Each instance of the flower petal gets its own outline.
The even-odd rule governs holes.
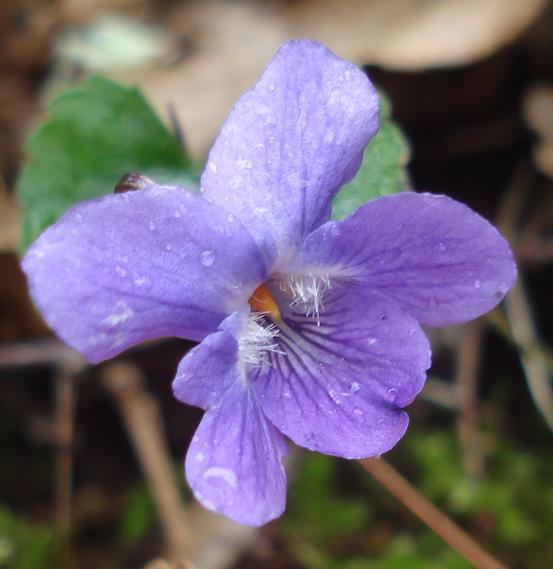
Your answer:
[[[49,324],[61,338],[93,362],[104,360],[144,340],[165,336],[175,336],[198,340],[214,330],[225,316],[247,301],[248,296],[265,277],[265,269],[257,247],[246,229],[225,211],[180,188],[153,185],[142,190],[114,195],[77,205],[38,238],[25,257],[22,264],[29,280],[32,295]]]
[[[232,212],[248,227],[268,260],[273,261],[279,254],[285,256],[300,245],[304,237],[329,218],[333,196],[341,186],[352,178],[360,166],[363,149],[378,129],[378,100],[375,90],[364,73],[352,64],[337,57],[325,47],[312,41],[296,40],[285,44],[275,56],[254,88],[241,97],[227,119],[209,155],[207,166],[201,179],[205,197]]]
[[[263,524],[280,516],[284,510],[286,497],[286,477],[281,459],[287,454],[287,447],[283,436],[265,417],[251,391],[236,385],[226,395],[220,407],[212,408],[206,412],[189,448],[186,460],[186,473],[188,481],[196,497],[206,508],[223,514],[242,524],[255,526]]]
[[[423,386],[426,370],[430,364],[430,351],[428,342],[416,321],[378,294],[367,293],[357,286],[338,284],[326,292],[324,307],[318,321],[314,316],[308,317],[294,305],[283,312],[279,349],[286,354],[270,353],[268,363],[251,376],[252,386],[258,393],[264,412],[277,428],[299,445],[324,453],[353,458],[379,455],[393,447],[405,432],[408,422],[407,414],[400,408],[410,403]],[[287,299],[281,296],[277,299],[282,311]]]
[[[332,273],[357,282],[394,300],[422,323],[435,326],[466,322],[490,310],[501,301],[513,284],[516,274],[516,267],[507,242],[490,223],[464,205],[444,196],[409,193],[376,199],[363,206],[342,222],[329,222],[311,234],[306,240],[296,262],[300,267],[324,267]]]
[[[218,331],[208,335],[202,342],[189,351],[179,364],[173,383],[173,391],[176,398],[183,403],[199,407],[205,410],[220,403],[228,389],[237,381],[239,360],[239,339],[247,325],[247,311],[234,313],[225,319],[219,327]]]
[[[238,522],[247,525],[260,525],[280,516],[284,509],[286,492],[286,478],[281,459],[288,453],[284,437],[265,417],[252,390],[245,380],[239,361],[239,349],[237,335],[241,333],[247,314],[235,313],[226,319],[219,331],[209,336],[182,360],[173,385],[175,394],[178,399],[207,409],[188,451],[186,462],[186,475],[196,497],[207,508],[224,514]]]

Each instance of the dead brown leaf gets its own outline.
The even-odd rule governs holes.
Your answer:
[[[531,24],[546,5],[545,0],[396,0],[385,2],[374,0],[350,0],[339,2],[331,0],[304,0],[299,2],[290,3],[290,16],[296,30],[330,45],[340,46],[348,58],[363,62],[371,62],[390,69],[413,71],[438,67],[450,67],[464,65],[489,56],[503,46],[515,40]]]
[[[553,86],[542,85],[531,88],[526,94],[523,106],[525,119],[530,129],[534,131],[538,139],[533,151],[533,156],[535,164],[543,173],[553,178]]]
[[[242,0],[227,2],[223,0],[206,0],[202,2],[183,3],[162,18],[170,31],[184,38],[191,51],[178,65],[150,71],[117,73],[116,78],[139,85],[166,119],[167,105],[171,104],[184,128],[192,154],[198,158],[204,156],[233,103],[246,88],[250,87],[273,54],[284,41],[295,37],[310,37],[325,43],[338,54],[359,64],[374,63],[384,67],[401,70],[412,70],[463,65],[485,57],[519,37],[536,18],[546,4],[546,0],[390,0],[386,2],[375,0],[304,0],[293,2],[281,0],[265,3]]]

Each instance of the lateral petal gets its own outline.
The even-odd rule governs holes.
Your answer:
[[[306,240],[295,262],[305,270],[323,267],[338,277],[361,284],[371,291],[378,291],[394,301],[422,323],[437,326],[466,322],[490,310],[498,304],[510,289],[516,276],[516,267],[507,242],[491,224],[466,206],[445,196],[407,192],[374,200],[361,207],[342,222],[328,222],[310,235]]]
[[[142,341],[165,336],[176,336],[199,341],[215,329],[226,316],[247,302],[248,296],[265,277],[265,268],[258,249],[247,230],[224,210],[180,188],[153,185],[141,190],[113,195],[77,205],[40,236],[27,253],[22,264],[29,281],[32,296],[48,323],[61,338],[92,362],[105,360]]]

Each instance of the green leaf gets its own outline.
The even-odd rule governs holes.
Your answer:
[[[47,120],[31,137],[28,143],[30,161],[22,173],[18,185],[19,198],[24,207],[22,245],[25,249],[46,227],[54,222],[70,207],[78,202],[110,193],[123,174],[136,170],[160,182],[190,185],[193,181],[194,164],[182,148],[175,136],[169,132],[137,89],[123,86],[101,77],[91,77],[82,88],[66,92],[55,98],[49,106]]]
[[[9,567],[13,569],[46,569],[52,566],[54,551],[54,540],[50,529],[43,525],[29,523],[13,515],[4,505],[0,503],[0,568]]]
[[[368,145],[364,153],[362,165],[354,179],[342,188],[334,199],[332,215],[332,219],[343,219],[364,203],[378,197],[397,193],[408,189],[409,183],[406,167],[410,155],[408,143],[401,131],[392,120],[389,100],[380,94],[380,120],[381,124],[379,132]]]
[[[125,508],[120,522],[119,531],[124,540],[129,544],[136,544],[142,539],[155,520],[155,510],[148,489],[143,485],[134,487],[128,492],[125,502]]]
[[[366,501],[340,493],[336,485],[338,462],[334,457],[315,454],[309,454],[305,458],[298,476],[291,488],[286,515],[281,522],[284,531],[290,535],[300,535],[306,540],[314,542],[318,547],[323,547],[344,536],[355,532],[366,526],[371,514],[370,508]]]

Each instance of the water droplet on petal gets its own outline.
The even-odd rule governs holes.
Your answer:
[[[390,388],[387,390],[387,394],[391,401],[392,399],[392,402],[395,398],[397,394],[397,390],[394,388]]]
[[[147,285],[146,286],[150,284],[150,280],[146,277],[143,277],[139,276],[135,278],[134,277],[133,282],[134,286],[139,287],[143,286]]]
[[[340,235],[340,229],[339,224],[335,223],[333,225],[332,223],[330,230],[330,234],[334,237],[336,237]]]
[[[119,266],[116,266],[115,270],[117,274],[121,277],[125,277],[127,275],[127,271],[123,268]]]
[[[475,280],[474,283],[474,288],[479,289],[481,288],[481,282],[479,280]]]
[[[149,223],[149,227],[150,231],[155,231],[156,227],[153,221],[150,221]]]
[[[444,250],[445,252],[447,248],[445,244],[441,242],[440,244],[439,242],[438,249],[443,252]]]
[[[208,165],[209,170],[214,174],[217,174],[218,170],[217,166],[214,161],[210,161]]]
[[[232,223],[234,221],[234,217],[233,215],[229,213],[227,217],[227,221],[230,223]]]
[[[201,264],[205,267],[209,267],[212,266],[215,258],[214,252],[206,250],[201,253],[200,260]]]
[[[350,386],[350,391],[352,394],[355,393],[360,390],[360,386],[359,383],[355,382],[353,382]]]
[[[268,87],[270,91],[274,91],[275,89],[275,83],[273,82],[271,82]]]
[[[334,138],[334,134],[332,131],[328,131],[325,135],[323,140],[324,140],[325,143],[330,144],[333,142]]]
[[[328,394],[333,401],[338,405],[342,404],[341,403],[341,401],[336,392],[332,389],[331,388],[328,392]]]
[[[167,244],[166,243],[165,248],[167,251],[171,251],[172,250],[172,246],[171,244]]]

